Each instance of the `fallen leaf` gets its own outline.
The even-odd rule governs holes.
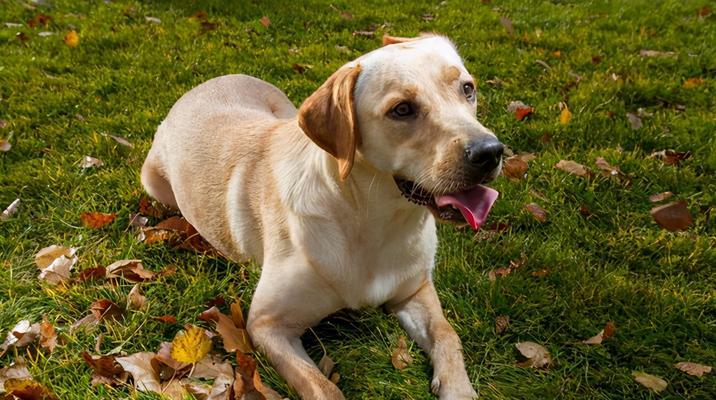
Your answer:
[[[701,86],[704,82],[703,78],[697,77],[687,79],[682,86],[686,89],[690,89],[695,88]]]
[[[700,8],[697,13],[699,17],[705,17],[709,16],[712,12],[712,9],[708,6],[704,6]]]
[[[621,172],[618,167],[613,166],[608,163],[603,157],[598,157],[595,162],[595,165],[601,170],[602,170],[605,176],[618,176]]]
[[[6,380],[13,379],[32,379],[32,378],[23,358],[20,357],[6,367],[0,368],[0,393],[5,392],[4,384]]]
[[[674,365],[676,368],[690,375],[694,376],[698,376],[700,377],[711,372],[713,367],[705,365],[696,363],[688,362],[680,362]]]
[[[648,158],[658,158],[663,160],[664,164],[669,165],[678,166],[683,161],[691,157],[691,152],[688,151],[684,152],[668,149],[664,150],[658,151],[652,153]]]
[[[147,298],[142,294],[140,289],[139,284],[135,284],[132,288],[128,294],[127,299],[128,308],[134,310],[139,310],[145,308],[147,300]]]
[[[115,303],[107,299],[101,299],[92,303],[90,307],[90,311],[98,321],[100,320],[109,319],[118,320],[123,318],[123,310]]]
[[[86,352],[82,352],[82,356],[85,362],[92,370],[92,387],[102,384],[113,386],[123,384],[128,379],[128,374],[116,360],[115,356],[110,355],[100,356],[92,356]]]
[[[631,127],[631,129],[636,130],[637,130],[643,127],[643,124],[641,119],[637,114],[629,112],[626,115]]]
[[[207,21],[209,20],[205,20],[200,22],[201,32],[203,33],[216,30],[219,26],[219,23],[213,22]]]
[[[340,13],[340,17],[345,20],[353,20],[353,18],[354,18],[352,14],[348,12],[343,11],[341,12]]]
[[[536,343],[527,341],[528,342],[521,342],[514,344],[522,356],[527,359],[517,364],[522,367],[541,368],[549,366],[551,362],[551,357],[546,348]]]
[[[569,124],[571,120],[572,114],[568,107],[564,104],[560,113],[559,120],[560,124],[565,125]]]
[[[129,217],[130,223],[129,221],[129,226],[135,228],[141,228],[145,227],[148,222],[148,218],[137,213],[132,213]]]
[[[655,203],[663,201],[672,197],[673,193],[669,191],[666,191],[649,196],[649,201],[653,203]]]
[[[247,331],[242,327],[238,327],[232,318],[222,313],[215,306],[201,313],[199,320],[212,321],[216,322],[216,329],[223,341],[224,349],[229,352],[239,351],[245,353],[251,352],[253,349]]]
[[[161,20],[158,18],[150,16],[145,16],[145,21],[156,24],[161,24]]]
[[[230,392],[235,379],[234,370],[230,363],[222,360],[219,356],[214,355],[205,357],[196,364],[192,373],[192,377],[204,379],[210,379],[214,381],[208,395],[207,400],[220,399],[226,399]],[[235,398],[240,399],[240,397]]]
[[[268,16],[264,16],[258,21],[266,28],[268,28],[270,26],[271,22]]]
[[[559,169],[566,172],[582,177],[586,177],[589,176],[589,172],[583,165],[570,160],[560,160],[556,165],[555,163],[555,168]]]
[[[73,48],[78,46],[79,42],[79,36],[76,31],[73,30],[65,34],[64,39],[64,43],[69,47]]]
[[[657,393],[659,393],[666,389],[668,383],[660,377],[639,371],[633,371],[632,374],[635,380],[642,385],[652,390]]]
[[[89,156],[84,156],[80,164],[80,168],[86,169],[96,167],[100,167],[104,165],[103,161],[97,158]]]
[[[530,275],[534,277],[543,277],[547,276],[551,272],[550,269],[546,268],[544,268],[539,270],[531,272]]]
[[[255,360],[250,356],[237,352],[237,366],[235,374],[235,378],[233,387],[235,398],[245,400],[280,400],[282,397],[272,389],[264,385],[257,370]]]
[[[12,400],[16,399],[27,400],[58,400],[57,396],[51,391],[40,383],[30,379],[16,379],[12,378],[5,381],[4,386],[6,393],[3,399]]]
[[[20,203],[20,199],[15,199],[0,215],[0,220],[7,220],[15,213],[16,213],[19,207]]]
[[[325,353],[319,362],[318,365],[319,371],[320,369],[323,374],[323,375],[330,379],[331,376],[336,363],[326,354]]]
[[[34,342],[36,338],[40,335],[40,324],[36,323],[32,324],[29,320],[21,320],[9,331],[4,342],[0,346],[0,356],[2,356],[8,349],[24,347]]]
[[[172,315],[161,315],[163,316],[153,317],[151,318],[155,320],[166,324],[173,324],[177,323],[177,318]]]
[[[32,28],[42,26],[46,28],[52,20],[52,17],[49,16],[42,13],[39,13],[35,15],[34,14],[33,18],[27,21],[27,25]]]
[[[509,325],[510,320],[509,316],[505,315],[501,315],[496,318],[495,323],[495,332],[498,336],[499,335],[505,332]]]
[[[140,214],[156,218],[165,218],[171,211],[169,208],[157,201],[152,199],[147,196],[142,196],[139,201],[139,205],[138,206]]]
[[[508,267],[499,267],[488,272],[488,279],[491,283],[492,282],[496,281],[497,277],[504,277],[508,275],[512,272],[512,269]]]
[[[192,250],[201,253],[219,256],[221,255],[213,246],[204,239],[188,221],[182,217],[174,216],[158,223],[155,227],[145,228],[141,231],[145,234],[144,243],[151,244],[161,242],[166,242],[180,249]]]
[[[126,372],[128,372],[133,378],[135,388],[140,391],[145,392],[149,391],[158,393],[162,393],[162,387],[159,381],[159,377],[153,367],[151,362],[156,353],[148,352],[140,352],[124,357],[117,357],[116,360]]]
[[[670,51],[662,51],[650,50],[642,49],[639,54],[643,57],[651,57],[649,58],[657,57],[655,58],[664,57],[675,57],[677,53]]]
[[[524,178],[528,169],[528,164],[518,156],[507,157],[503,162],[503,166],[502,171],[503,175],[511,179],[515,180],[519,180]]]
[[[393,351],[391,355],[391,362],[396,369],[401,370],[405,368],[412,363],[412,358],[408,351],[407,346],[406,340],[405,336],[402,335],[398,338],[398,342],[396,347]]]
[[[591,62],[596,65],[601,63],[603,59],[601,56],[597,55],[591,57]]]
[[[514,28],[512,22],[509,18],[502,16],[500,16],[500,23],[504,28],[509,36],[513,36],[515,32],[514,33]]]
[[[189,326],[185,331],[181,331],[177,334],[172,342],[171,357],[177,361],[189,363],[196,363],[202,359],[211,349],[211,342],[204,329],[196,326]]]
[[[114,141],[123,146],[131,148],[135,146],[125,138],[123,137],[110,134],[104,133],[105,136],[108,136],[114,140]]]
[[[8,122],[6,120],[2,119],[0,119],[0,129],[3,129],[7,127],[8,126]]]
[[[4,152],[8,152],[12,147],[8,140],[4,139],[0,139],[0,151]]]
[[[74,322],[70,327],[69,333],[72,333],[78,329],[90,330],[96,327],[99,323],[99,320],[92,312],[84,317]]]
[[[607,322],[604,328],[596,335],[588,339],[582,341],[582,343],[587,344],[601,344],[605,338],[607,339],[614,335],[615,329],[615,325],[611,322]]]
[[[153,279],[156,275],[155,273],[149,270],[145,269],[141,261],[142,260],[120,260],[113,263],[106,267],[106,279],[115,279],[122,277],[131,282],[142,282]]]
[[[57,335],[54,327],[49,321],[45,314],[41,323],[39,332],[40,336],[40,347],[47,349],[51,353],[53,352],[57,344]]]
[[[693,222],[691,215],[687,207],[687,202],[684,200],[680,200],[652,208],[650,212],[653,218],[659,226],[670,231],[686,230]]]
[[[534,112],[534,108],[531,107],[525,104],[521,101],[511,101],[507,107],[507,112],[514,114],[516,119],[521,121],[522,120]]]
[[[239,328],[245,329],[246,327],[245,320],[241,306],[239,302],[235,302],[231,304],[230,309],[231,317],[235,325]]]
[[[103,227],[113,222],[117,215],[113,213],[89,212],[82,212],[81,215],[81,219],[84,226],[91,229],[98,229]]]
[[[524,205],[524,209],[530,213],[537,221],[542,222],[546,222],[547,218],[547,212],[538,205],[539,204],[534,203],[531,203]]]

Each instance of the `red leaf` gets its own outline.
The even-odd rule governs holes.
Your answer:
[[[176,324],[177,322],[177,318],[171,315],[162,315],[164,316],[152,317],[152,319],[153,319],[166,324]]]
[[[121,319],[123,316],[123,310],[115,303],[107,299],[100,299],[91,304],[90,310],[95,317],[99,320],[104,319]]]

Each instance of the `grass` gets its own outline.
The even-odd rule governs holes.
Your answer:
[[[0,22],[22,23],[20,27],[0,26],[0,119],[7,121],[0,138],[11,137],[12,150],[0,154],[0,209],[20,197],[21,211],[0,225],[0,331],[2,335],[24,317],[38,322],[44,313],[59,327],[63,342],[53,354],[20,348],[0,358],[0,366],[23,354],[28,360],[32,374],[64,399],[153,397],[127,388],[90,390],[90,372],[78,354],[93,350],[97,334],[104,333],[102,352],[155,350],[160,342],[170,340],[184,323],[194,322],[209,300],[220,294],[249,302],[259,272],[252,266],[141,243],[125,228],[142,192],[138,173],[157,126],[180,95],[209,78],[230,73],[251,74],[277,85],[297,104],[343,63],[378,46],[382,33],[407,36],[432,30],[450,35],[479,83],[478,118],[514,150],[537,153],[525,180],[499,179],[494,186],[502,193],[490,220],[508,226],[505,231],[477,233],[441,226],[436,283],[447,316],[462,339],[468,372],[481,396],[488,399],[533,399],[716,398],[716,374],[693,378],[672,367],[679,360],[716,365],[716,230],[711,216],[716,202],[716,14],[699,16],[699,10],[711,1],[562,1],[412,2],[286,1],[258,2],[82,2],[58,0],[34,9],[30,1],[0,0]],[[339,385],[349,399],[428,399],[431,367],[414,343],[410,344],[415,362],[401,372],[390,365],[391,349],[402,332],[395,319],[377,310],[341,312],[314,329],[342,374]],[[136,257],[156,271],[169,264],[180,265],[178,274],[142,285],[151,305],[147,312],[130,312],[122,323],[108,323],[92,333],[69,333],[67,326],[84,315],[92,301],[105,297],[123,304],[132,285],[91,283],[52,287],[39,283],[32,256],[51,243],[79,247],[78,270]],[[650,217],[649,195],[668,190],[687,202],[695,222],[687,231],[672,233],[659,228]],[[560,159],[572,159],[593,169],[598,155],[621,167],[630,184],[600,176],[582,179],[553,168]],[[516,367],[515,343],[527,340],[545,344],[555,361],[546,371]],[[81,211],[117,212],[119,220],[102,230],[85,229],[79,221]],[[656,396],[632,380],[632,370],[663,376],[670,386]],[[663,148],[693,152],[681,166],[669,166],[648,155]],[[580,341],[597,333],[607,321],[615,321],[616,335],[599,346],[585,346]],[[524,267],[491,283],[487,272],[522,256],[528,257]],[[259,358],[263,379],[290,398],[295,396],[263,358]],[[537,110],[527,121],[518,121],[504,109],[511,100],[521,100]],[[521,208],[532,201],[549,211],[548,221],[540,224]],[[103,159],[105,166],[84,171],[78,164],[85,154]],[[47,27],[30,28],[26,22],[40,11],[52,17]],[[560,125],[558,102],[566,102],[573,114],[570,124]],[[72,28],[80,34],[79,46],[70,49],[61,39]],[[309,333],[304,339],[311,355],[321,358],[320,343]],[[495,334],[495,318],[507,314],[511,322],[505,334]],[[644,113],[642,129],[631,129],[625,113]],[[217,29],[204,31],[194,14],[202,9]],[[641,49],[676,52],[673,57],[640,57]],[[167,326],[150,317],[173,314],[181,323]],[[135,147],[123,147],[102,133],[127,137]],[[500,23],[501,15],[510,19],[515,30],[511,36]],[[704,81],[695,88],[684,88],[685,80],[698,77]],[[375,37],[352,35],[357,31],[375,30]],[[530,274],[545,267],[550,273],[541,278]],[[264,16],[271,18],[267,29],[258,21]],[[159,25],[144,19],[149,16],[161,19]],[[498,87],[485,82],[500,79]],[[579,213],[584,205],[591,216]]]

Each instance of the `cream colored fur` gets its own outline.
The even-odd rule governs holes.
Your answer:
[[[413,339],[430,355],[434,367],[433,390],[442,399],[469,399],[476,396],[464,367],[459,338],[445,319],[431,279],[437,243],[435,220],[429,211],[402,198],[392,176],[409,177],[436,192],[447,192],[452,186],[451,169],[461,157],[466,139],[492,134],[475,120],[475,106],[460,95],[460,82],[471,79],[453,45],[443,37],[431,36],[413,40],[400,40],[365,55],[341,68],[360,68],[351,94],[352,110],[339,109],[354,116],[360,136],[354,140],[355,161],[342,161],[348,172],[343,180],[336,159],[342,157],[323,150],[299,126],[321,99],[318,95],[305,103],[300,115],[283,93],[270,84],[249,76],[230,75],[212,79],[187,92],[174,106],[159,127],[142,171],[142,182],[150,194],[166,204],[177,207],[198,232],[223,253],[237,261],[253,259],[262,265],[261,277],[249,310],[248,329],[253,341],[272,361],[275,367],[303,399],[343,399],[340,390],[323,376],[301,345],[299,337],[307,329],[338,309],[385,306],[396,315]],[[417,125],[409,127],[385,116],[392,103],[410,95],[424,106],[426,114]],[[340,133],[323,132],[329,140]]]

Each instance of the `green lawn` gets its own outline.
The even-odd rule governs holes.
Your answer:
[[[21,318],[38,322],[45,313],[57,326],[63,341],[52,354],[31,347],[12,350],[0,358],[0,367],[22,354],[28,361],[31,373],[63,399],[112,398],[154,398],[126,387],[91,391],[90,372],[79,353],[94,350],[96,335],[104,334],[101,351],[155,351],[160,342],[171,340],[184,323],[196,323],[207,302],[218,295],[240,298],[247,306],[259,273],[255,267],[139,241],[127,226],[143,192],[138,173],[158,124],[182,93],[212,77],[232,73],[246,73],[276,84],[297,104],[343,63],[379,46],[382,33],[410,36],[426,31],[442,32],[454,40],[479,86],[478,118],[516,152],[534,152],[525,180],[498,179],[493,186],[502,194],[489,218],[507,229],[477,233],[442,225],[435,282],[448,317],[462,339],[469,374],[483,399],[533,399],[716,398],[716,372],[698,379],[672,367],[681,360],[716,365],[716,210],[716,3],[710,0],[654,1],[421,1],[399,2],[218,1],[90,2],[47,0],[43,7],[26,0],[0,0],[0,120],[0,139],[10,137],[11,150],[0,154],[0,211],[18,197],[22,203],[18,212],[0,226],[0,341]],[[400,372],[391,367],[390,353],[402,331],[394,318],[376,310],[341,312],[314,329],[342,375],[339,385],[349,399],[429,399],[431,367],[415,343],[408,342],[415,362]],[[135,257],[155,272],[170,264],[180,266],[177,274],[141,285],[150,302],[149,310],[129,312],[122,323],[106,323],[91,333],[69,332],[69,325],[86,314],[91,302],[104,297],[124,305],[132,284],[95,282],[55,286],[39,283],[33,254],[51,244],[79,247],[76,271]],[[663,230],[651,219],[649,195],[665,191],[687,202],[695,222],[683,233]],[[541,370],[518,367],[515,342],[533,341],[544,345],[554,358],[551,367]],[[79,215],[87,210],[118,213],[117,221],[97,231],[83,227]],[[642,371],[663,377],[670,386],[657,396],[633,380],[632,371]],[[258,357],[264,381],[290,398],[295,396],[264,359]],[[664,148],[691,152],[691,157],[675,167],[649,155]],[[561,159],[578,161],[596,173],[585,179],[553,168]],[[579,343],[602,329],[608,320],[614,322],[617,334],[596,347]],[[527,261],[521,268],[492,282],[487,273],[523,255]],[[505,109],[515,99],[535,107],[534,115],[520,122]],[[619,179],[601,176],[593,161],[601,156],[626,174]],[[522,208],[533,201],[548,211],[548,220],[541,224]],[[81,169],[80,160],[87,154],[104,160],[102,168]],[[310,332],[304,339],[311,355],[321,357],[321,345]],[[565,102],[573,114],[569,124],[560,124],[558,102]],[[501,336],[495,333],[495,319],[507,314],[511,323]],[[62,39],[73,28],[79,35],[79,45],[69,48]],[[40,12],[52,17],[47,26],[26,23]],[[625,115],[640,112],[643,126],[633,130]],[[175,315],[180,323],[167,325],[150,318],[165,314]],[[134,146],[125,148],[104,134],[126,137]],[[641,49],[675,53],[660,57],[642,57]],[[500,22],[500,16],[512,21],[512,35]],[[203,23],[194,16],[199,10],[207,13]],[[271,20],[267,28],[259,21],[264,15]],[[547,267],[546,277],[531,274]],[[372,35],[353,35],[353,31],[376,32]]]

